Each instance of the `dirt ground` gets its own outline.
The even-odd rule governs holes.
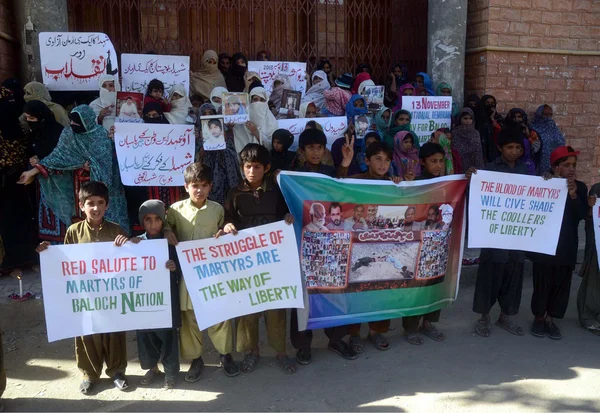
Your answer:
[[[6,277],[0,278],[0,325],[4,332],[3,336],[8,386],[3,398],[6,411],[345,411],[447,412],[458,410],[468,412],[495,412],[600,411],[600,338],[578,327],[575,300],[580,279],[575,275],[567,317],[559,323],[565,337],[558,342],[531,336],[517,337],[495,327],[489,339],[479,338],[471,331],[476,318],[471,309],[473,286],[462,289],[457,303],[443,312],[439,327],[449,336],[445,343],[435,343],[428,339],[423,346],[412,346],[405,341],[399,320],[393,322],[394,330],[390,332],[391,348],[387,353],[378,351],[368,344],[365,352],[356,361],[347,361],[326,350],[326,340],[321,331],[315,336],[312,365],[300,367],[296,375],[286,375],[276,367],[272,351],[263,344],[263,357],[254,373],[227,379],[217,365],[218,356],[213,349],[204,357],[208,365],[201,380],[194,384],[184,383],[182,371],[176,390],[162,391],[160,383],[145,389],[137,384],[143,373],[139,367],[134,335],[130,333],[128,345],[130,390],[123,392],[114,389],[109,380],[104,379],[94,396],[82,396],[77,390],[80,379],[74,360],[73,340],[47,343],[42,299],[19,303],[11,302],[6,298],[18,285],[16,281]],[[531,320],[529,305],[533,280],[526,276],[521,311],[516,320],[528,331]],[[24,281],[25,288],[40,292],[36,275],[27,274]],[[182,369],[187,370],[189,364],[183,363]],[[288,352],[294,354],[290,345]]]

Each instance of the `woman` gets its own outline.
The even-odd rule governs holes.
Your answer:
[[[323,96],[325,97],[325,108],[323,112],[326,116],[344,116],[346,106],[352,95],[350,90],[352,82],[352,77],[348,72],[343,74],[334,81],[335,86],[323,92]]]
[[[169,92],[169,99],[172,107],[170,112],[164,113],[166,120],[171,124],[187,124],[186,118],[188,117],[189,110],[192,106],[192,105],[187,95],[185,87],[182,85],[174,85]]]
[[[361,72],[355,77],[351,90],[352,94],[359,94],[359,86],[364,82],[368,80],[371,80],[370,74],[366,72]]]
[[[445,82],[441,82],[438,86],[436,90],[436,94],[437,96],[441,96],[452,97],[452,88],[449,84]],[[451,115],[452,119],[459,115],[459,108],[457,103],[453,100],[452,105],[452,110]]]
[[[388,146],[393,147],[394,145],[394,138],[397,133],[403,131],[410,131],[410,124],[412,120],[412,114],[406,110],[399,110],[394,113],[392,122],[387,132],[384,132],[384,141]]]
[[[482,169],[484,164],[480,135],[474,124],[474,113],[471,108],[465,107],[460,115],[459,121],[459,125],[452,130],[452,136],[451,147],[458,152],[462,165],[462,170],[467,171],[471,168]]]
[[[225,79],[218,66],[219,58],[216,52],[212,50],[208,50],[203,54],[201,62],[201,66],[199,70],[195,72],[190,72],[190,86],[192,94],[199,95],[204,99],[208,100],[213,89],[217,87],[226,87]]]
[[[118,81],[118,78],[112,75],[102,75],[99,80],[99,97],[93,101],[89,105],[93,110],[97,117],[97,123],[103,126],[108,131],[110,131],[112,126],[114,126],[116,113],[116,97],[117,93],[120,89]]]
[[[224,87],[216,87],[211,91],[210,98],[210,102],[215,108],[218,114],[222,114],[222,96],[223,94],[228,92],[228,90]]]
[[[26,143],[19,121],[22,109],[10,90],[5,87],[0,87],[0,150],[0,237],[3,241],[6,254],[5,259],[2,265],[3,272],[8,272],[15,276],[21,276],[23,267],[34,264],[35,256],[31,253],[35,247],[35,229],[33,225],[34,209],[32,205],[33,195],[29,189],[17,184],[20,176],[27,166]]]
[[[41,101],[33,100],[25,104],[24,109],[25,116],[32,132],[29,134],[30,144],[27,155],[31,166],[35,167],[39,160],[43,159],[52,153],[58,142],[63,130],[63,126],[56,121],[54,115],[50,109]],[[37,190],[38,194],[38,237],[40,241],[48,241],[52,243],[62,243],[66,234],[66,230],[72,221],[65,222],[61,221],[53,212],[46,201],[46,195],[42,192],[38,186]],[[68,175],[72,178],[72,173]]]
[[[382,139],[385,135],[385,133],[389,132],[392,120],[392,114],[391,109],[384,106],[375,114],[375,124],[377,128],[377,131]]]
[[[300,118],[314,118],[318,117],[318,108],[313,102],[309,101],[305,102],[300,105],[299,114],[300,112]]]
[[[332,65],[330,61],[328,59],[324,58],[319,61],[316,68],[318,70],[320,70],[326,73],[328,82],[332,85],[333,85],[336,79],[332,69]]]
[[[229,69],[230,71],[232,57],[227,54],[229,53],[222,53],[218,55],[219,60],[218,65],[219,70],[223,76],[225,78],[229,73]]]
[[[106,215],[106,219],[119,224],[125,231],[129,230],[129,220],[127,214],[127,207],[120,176],[119,166],[116,159],[114,145],[104,128],[96,123],[94,111],[88,105],[80,105],[73,109],[70,115],[71,128],[64,129],[54,150],[37,164],[34,169],[22,174],[20,182],[31,183],[36,175],[40,174],[39,179],[41,189],[50,208],[63,223],[71,223],[75,211],[79,202],[77,193],[79,184],[87,179],[83,177],[73,185],[73,178],[70,173],[58,174],[50,172],[61,171],[75,171],[80,169],[85,165],[89,167],[90,175],[89,179],[102,182],[108,186],[110,199]]]
[[[226,125],[225,136],[226,148],[222,150],[208,151],[203,151],[203,144],[202,129],[200,125],[200,119],[198,119],[199,138],[197,144],[198,151],[196,160],[211,168],[213,172],[213,180],[209,199],[224,205],[227,194],[230,189],[237,187],[240,181],[240,170],[234,140],[233,124]],[[201,106],[199,112],[201,116],[213,116],[217,114],[216,108],[212,105],[207,103]]]
[[[405,84],[408,78],[408,69],[406,65],[401,63],[397,63],[391,67],[390,72],[390,76],[386,78],[385,85],[385,89],[384,104],[389,107],[395,106],[398,98],[398,90],[401,85]]]
[[[247,70],[247,65],[248,61],[246,57],[241,53],[235,53],[232,58],[231,62],[231,66],[228,74],[226,78],[226,86],[229,92],[243,92],[245,87],[244,75]]]
[[[553,114],[552,108],[545,104],[540,106],[539,106],[535,113],[533,121],[531,125],[533,129],[537,132],[541,140],[542,150],[539,165],[539,174],[542,175],[551,170],[550,159],[550,154],[557,148],[565,145],[565,139],[563,135],[552,118]]]
[[[423,72],[419,72],[416,76],[416,80],[414,84],[415,87],[425,88],[426,91],[429,96],[434,96],[435,94],[433,90],[433,83],[430,77],[427,73]]]
[[[476,116],[476,127],[480,134],[482,145],[484,160],[487,163],[495,160],[498,154],[496,139],[497,134],[501,131],[503,124],[502,116],[499,115],[496,110],[496,99],[490,95],[484,95],[480,101],[478,113]]]
[[[525,111],[520,108],[512,108],[505,117],[505,126],[524,134],[524,152],[522,160],[527,166],[530,175],[536,175],[539,163],[541,152],[541,141],[536,131],[530,128],[528,121],[528,117]]]
[[[416,96],[417,94],[414,86],[408,83],[401,86],[398,91],[398,100],[395,107],[394,108],[394,112],[395,112],[402,109],[402,97],[405,96]]]
[[[61,124],[64,127],[69,126],[70,122],[68,114],[62,106],[53,102],[49,92],[46,87],[46,86],[38,82],[29,82],[24,88],[25,95],[23,99],[27,102],[33,100],[38,100],[47,105],[54,114],[57,122]],[[23,117],[22,119],[22,123],[26,123]]]
[[[149,102],[144,105],[143,112],[143,117],[144,123],[153,124],[168,124],[170,123],[167,119],[162,109],[162,106],[157,102]]]
[[[249,121],[244,125],[235,125],[234,129],[235,143],[236,150],[238,154],[248,143],[258,142],[270,150],[271,144],[272,134],[278,127],[277,121],[269,109],[268,104],[268,95],[265,89],[261,87],[256,87],[250,92]]]
[[[279,74],[274,77],[273,90],[269,99],[269,103],[275,106],[276,113],[278,113],[282,105],[282,98],[284,90],[291,90],[291,83],[288,76],[283,74]]]
[[[246,93],[250,93],[251,89],[257,85],[258,82],[262,87],[262,85],[260,76],[257,72],[253,71],[247,71],[244,75],[244,79],[245,85],[244,92]]]
[[[327,76],[325,72],[319,70],[314,72],[311,78],[312,84],[310,88],[302,98],[301,103],[311,102],[315,104],[319,113],[325,108],[325,99],[324,92],[330,89],[330,85],[327,79]]]

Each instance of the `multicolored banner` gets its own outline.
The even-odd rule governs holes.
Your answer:
[[[299,310],[299,328],[314,329],[423,314],[449,306],[455,301],[458,290],[465,226],[465,197],[467,182],[462,174],[428,180],[399,183],[349,179],[337,180],[319,174],[291,172],[281,172],[278,177],[279,184],[291,212],[294,216],[305,294],[305,310]]]

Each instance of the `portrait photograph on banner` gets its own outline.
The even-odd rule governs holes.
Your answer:
[[[201,126],[203,143],[203,147],[205,151],[221,150],[226,148],[225,137],[225,132],[224,117],[220,116],[213,116],[209,117],[201,117]]]
[[[249,97],[247,93],[225,92],[222,96],[222,100],[224,120],[226,124],[233,123],[239,124],[247,122],[249,119],[249,114],[248,110],[249,106]]]
[[[120,122],[143,123],[142,113],[143,107],[143,101],[144,97],[142,93],[132,92],[117,92],[116,115],[115,122]]]

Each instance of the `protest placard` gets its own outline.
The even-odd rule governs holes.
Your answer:
[[[303,96],[306,91],[306,63],[296,62],[283,62],[261,61],[250,61],[248,64],[248,71],[254,71],[258,73],[261,79],[263,85],[269,94],[272,93],[276,74],[280,74],[288,76],[291,85],[291,89],[301,92]]]
[[[193,125],[184,125],[125,123],[115,123],[115,131],[114,138],[120,171],[122,183],[129,186],[184,186],[183,170],[194,162],[195,138]]]
[[[116,122],[143,123],[144,121],[142,117],[143,103],[144,98],[142,93],[134,92],[117,92],[116,113]]]
[[[205,117],[201,117],[201,124],[203,144],[203,150],[208,151],[221,150],[226,149],[224,120],[223,116],[209,116]]]
[[[185,282],[192,301],[198,324],[201,330],[226,320],[271,309],[288,308],[303,308],[302,289],[296,240],[293,227],[282,221],[241,231],[236,236],[228,235],[216,239],[212,238],[178,243],[177,251]]]
[[[111,242],[51,246],[40,254],[41,273],[48,338],[50,342],[66,338],[92,334],[149,329],[168,328],[172,327],[170,284],[170,275],[166,267],[168,256],[167,240],[150,240],[135,244],[129,242],[118,248]]]
[[[313,121],[319,123],[322,127],[327,139],[327,147],[331,150],[331,146],[336,139],[344,136],[348,126],[347,118],[344,116],[340,117],[315,118],[285,119],[278,119],[278,127],[290,131],[294,136],[294,142],[289,150],[294,152],[298,147],[299,136],[304,130],[307,123]]]
[[[108,36],[103,33],[59,32],[41,32],[39,35],[40,55],[43,82],[50,91],[70,90],[100,90],[99,80],[102,75],[110,74],[118,76],[118,64],[116,52]]]
[[[396,184],[390,181],[378,181],[350,179],[337,180],[320,174],[282,171],[278,176],[278,181],[287,204],[295,218],[295,227],[301,254],[301,269],[306,292],[305,310],[298,310],[299,329],[314,329],[418,315],[441,309],[455,301],[458,289],[465,223],[465,196],[467,181],[460,175]]]
[[[534,252],[555,255],[561,227],[567,193],[567,185],[565,179],[555,178],[546,180],[541,177],[494,172],[480,170],[471,177],[469,205],[469,248],[493,248]]]
[[[432,133],[441,128],[451,128],[452,97],[418,96],[402,96],[402,108],[410,112],[412,117],[411,124],[411,131],[415,133],[418,137],[421,145],[429,140]]]
[[[367,108],[372,112],[376,112],[383,106],[384,102],[385,86],[365,86],[362,94],[367,104]]]
[[[224,120],[226,124],[232,123],[243,124],[249,121],[249,97],[248,93],[231,92],[227,92],[222,94],[222,101]]]
[[[170,89],[176,85],[183,85],[189,96],[189,83],[190,61],[189,56],[159,55],[133,54],[121,54],[122,76],[122,87],[124,91],[132,91],[146,94],[148,85],[151,80],[157,79],[163,82],[165,89],[165,96]]]

